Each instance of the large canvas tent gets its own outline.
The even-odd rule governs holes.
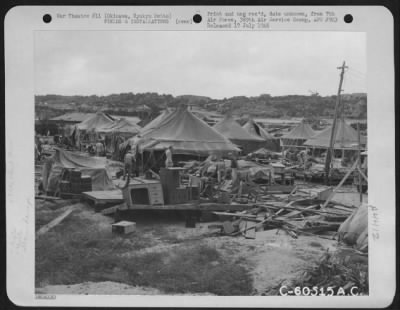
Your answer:
[[[139,133],[141,129],[141,127],[137,125],[130,122],[124,118],[116,120],[111,124],[99,129],[98,131],[104,140],[106,152],[111,154],[111,158],[114,160],[120,160],[121,155],[120,152],[119,145],[129,138]]]
[[[166,117],[172,113],[174,112],[172,111],[171,111],[167,109],[167,110],[162,111],[162,113],[152,120],[141,129],[142,134],[143,133],[156,128]]]
[[[114,123],[115,119],[110,116],[106,114],[101,112],[97,112],[97,113],[91,116],[82,122],[76,125],[74,135],[76,145],[79,146],[81,141],[92,142],[90,143],[96,142],[99,138],[99,132],[105,128],[112,125]]]
[[[282,136],[281,139],[281,143],[282,147],[295,147],[302,146],[306,141],[314,136],[315,136],[316,132],[312,129],[310,125],[304,122],[301,122],[288,133]]]
[[[77,125],[77,129],[81,131],[90,131],[92,130],[97,131],[105,127],[111,126],[115,120],[115,119],[108,115],[102,112],[99,112],[95,114],[86,119],[82,122]]]
[[[333,145],[334,149],[338,149],[345,150],[345,149],[356,150],[358,147],[358,132],[354,129],[344,121],[338,118],[335,130],[334,144]],[[307,146],[315,148],[330,148],[330,143],[332,128],[332,126],[330,126],[312,137],[303,144]],[[362,136],[361,141],[362,149],[366,142],[366,138]]]
[[[265,147],[272,150],[277,150],[279,147],[277,142],[276,144],[274,137],[265,130],[258,124],[252,119],[251,118],[243,125],[243,129],[244,129],[251,134],[262,138],[265,142]]]
[[[150,126],[146,125],[139,135],[129,140],[131,145],[137,145],[140,151],[161,151],[166,150],[169,146],[173,146],[173,154],[206,156],[212,153],[217,153],[222,155],[230,152],[237,153],[240,149],[217,131],[198,118],[186,108],[180,108],[175,111],[166,113],[163,117],[159,119]]]
[[[81,171],[83,175],[89,175],[92,180],[92,190],[104,190],[115,189],[114,185],[106,169],[107,163],[105,158],[97,157],[89,157],[57,148],[55,148],[55,152],[53,156],[47,159],[44,165],[43,164],[42,177],[43,187],[45,191],[54,193],[58,192],[63,170],[68,169],[77,169]]]
[[[216,124],[213,128],[233,143],[239,146],[245,154],[246,154],[259,148],[265,143],[265,140],[259,136],[252,134],[240,126],[231,116],[227,116]]]

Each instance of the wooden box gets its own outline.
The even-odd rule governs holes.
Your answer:
[[[283,164],[277,163],[272,163],[271,165],[273,169],[273,172],[277,174],[281,174],[285,172],[285,166]]]
[[[189,200],[189,193],[188,188],[184,187],[179,187],[170,191],[168,195],[170,195],[169,196],[168,204],[178,204],[187,203]]]
[[[136,230],[136,223],[134,222],[126,221],[122,221],[117,223],[112,224],[112,231],[113,233],[124,234],[128,234]]]
[[[60,192],[67,193],[71,192],[71,183],[69,181],[63,180],[61,181],[60,182]]]

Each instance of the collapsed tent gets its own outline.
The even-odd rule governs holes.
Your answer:
[[[335,130],[334,145],[334,149],[350,149],[354,150],[358,148],[358,132],[349,125],[344,121],[338,118]],[[329,127],[312,137],[304,143],[304,145],[316,148],[329,148],[332,130],[332,126]],[[362,147],[366,142],[366,138],[362,136],[360,140]]]
[[[310,125],[304,122],[301,122],[288,133],[282,136],[281,139],[281,145],[284,147],[293,147],[302,146],[306,141],[314,136],[315,136],[316,132],[312,129]]]
[[[354,211],[340,226],[338,232],[339,236],[339,240],[345,242],[346,244],[354,246],[357,249],[364,252],[368,251],[368,204],[362,204],[359,208]]]
[[[278,147],[276,142],[275,144],[274,137],[265,130],[258,124],[252,119],[249,119],[246,124],[241,127],[251,134],[260,137],[265,140],[265,147],[272,150],[276,150],[279,148]]]
[[[240,126],[231,116],[228,116],[216,124],[213,128],[233,143],[239,146],[245,154],[250,152],[261,147],[266,142],[263,138],[257,135],[252,134]]]
[[[114,122],[99,129],[99,132],[104,133],[118,133],[122,135],[129,136],[135,135],[140,132],[141,128],[137,125],[133,123],[130,122],[124,118],[120,118],[122,119],[115,120]]]
[[[175,111],[166,113],[150,126],[145,126],[139,135],[129,140],[130,146],[137,145],[140,151],[161,151],[166,150],[169,146],[173,146],[173,153],[176,154],[202,156],[206,156],[212,153],[219,154],[226,154],[230,152],[237,153],[241,150],[217,131],[198,118],[186,108],[180,108]]]
[[[261,149],[258,149],[249,154],[251,156],[257,158],[266,158],[275,159],[279,159],[281,155],[281,153],[271,151],[264,148],[259,148]]]
[[[62,174],[65,169],[77,169],[81,171],[83,175],[87,175],[91,177],[92,183],[92,190],[104,190],[115,189],[114,185],[106,169],[107,162],[105,158],[99,157],[89,157],[71,152],[69,152],[55,147],[55,152],[53,156],[47,159],[43,166],[42,175],[42,181],[44,190],[47,192],[55,193],[59,191],[59,185],[61,180]]]

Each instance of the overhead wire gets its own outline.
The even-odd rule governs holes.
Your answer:
[[[355,67],[352,67],[348,69],[352,70],[350,71],[356,72],[356,73],[361,75],[365,77],[366,75],[367,74],[359,70],[354,68]]]

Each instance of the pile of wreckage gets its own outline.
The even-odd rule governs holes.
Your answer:
[[[336,232],[341,224],[348,218],[350,214],[354,211],[354,207],[342,205],[334,202],[330,202],[324,207],[324,201],[317,196],[308,196],[294,192],[289,195],[273,195],[269,194],[265,195],[261,195],[255,203],[253,208],[244,211],[231,213],[223,212],[212,212],[225,221],[219,226],[210,227],[220,229],[221,234],[232,235],[243,235],[247,238],[254,238],[256,231],[280,228],[285,231],[294,238],[297,238],[298,234],[310,234],[332,232]]]
[[[367,219],[366,206],[357,207],[333,201],[334,191],[331,187],[318,192],[312,190],[306,191],[295,188],[289,195],[265,194],[260,193],[257,201],[253,203],[253,207],[243,211],[227,212],[219,212],[215,211],[211,212],[219,217],[220,223],[209,225],[209,229],[216,234],[231,236],[243,236],[248,239],[256,239],[256,232],[260,231],[276,229],[284,231],[293,238],[297,239],[299,235],[312,235],[327,239],[339,239],[356,246],[359,251],[366,252],[368,248],[366,235]],[[354,224],[358,232],[354,233]]]

